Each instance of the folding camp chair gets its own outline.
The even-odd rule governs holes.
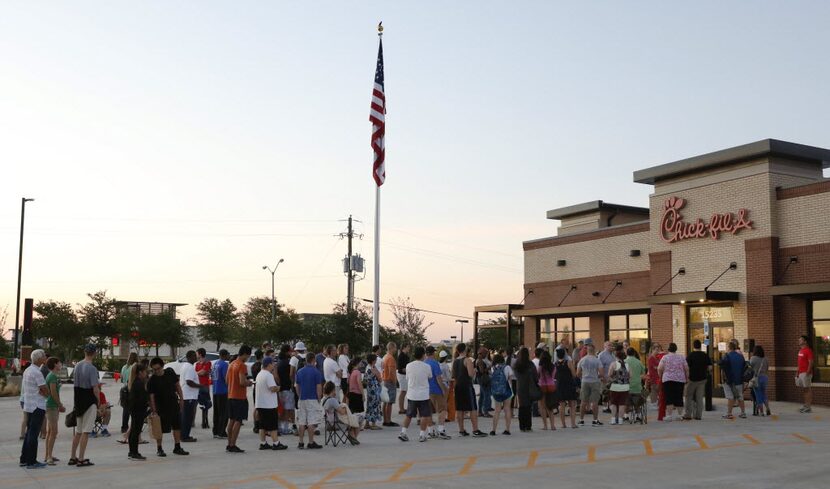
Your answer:
[[[324,445],[327,445],[331,444],[334,448],[341,444],[345,446],[348,442],[349,429],[348,425],[342,423],[338,420],[336,415],[330,417],[327,413],[324,417],[325,421],[325,434]]]

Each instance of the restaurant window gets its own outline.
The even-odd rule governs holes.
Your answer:
[[[579,341],[588,338],[590,334],[588,317],[559,317],[557,318],[546,318],[541,321],[540,330],[540,342],[546,343],[551,350],[565,338],[570,342],[571,348]]]
[[[814,370],[814,382],[830,382],[830,299],[827,300],[816,300],[812,302],[813,334],[813,341],[815,361]]]
[[[649,338],[649,314],[645,313],[640,313],[636,314],[607,315],[607,328],[608,332],[607,336],[609,341],[621,343],[627,340],[635,350],[642,354],[647,353]]]

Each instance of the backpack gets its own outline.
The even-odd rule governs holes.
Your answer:
[[[620,364],[620,368],[614,370],[614,377],[611,383],[618,384],[629,384],[630,380],[630,372],[627,370],[625,361],[620,361],[616,361]]]
[[[755,373],[750,363],[747,360],[744,364],[742,374],[742,380],[745,384],[749,382],[755,377]]]
[[[298,371],[306,365],[305,355],[299,355],[297,356],[298,360],[298,364],[296,370]]]
[[[498,365],[493,368],[490,378],[491,396],[498,402],[504,402],[512,396],[512,391],[506,377],[504,372],[505,366],[503,365]]]

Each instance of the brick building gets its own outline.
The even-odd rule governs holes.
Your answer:
[[[479,312],[510,312],[509,329],[517,328],[525,345],[569,339],[626,340],[644,353],[652,342],[676,343],[680,351],[688,351],[694,338],[707,343],[710,354],[717,359],[730,339],[737,338],[745,351],[756,343],[764,346],[771,366],[769,391],[773,399],[799,401],[794,385],[798,336],[808,334],[817,359],[813,380],[815,403],[830,404],[830,187],[830,180],[823,179],[823,170],[830,167],[830,150],[769,139],[641,170],[634,173],[634,182],[654,186],[647,209],[595,201],[548,211],[547,218],[561,221],[557,236],[523,242],[525,304],[476,307],[476,332]]]

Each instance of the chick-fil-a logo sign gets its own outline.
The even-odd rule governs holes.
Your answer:
[[[699,218],[690,222],[684,221],[680,211],[686,204],[685,198],[671,197],[664,202],[663,211],[660,222],[660,235],[662,240],[668,243],[674,243],[682,240],[709,236],[716,241],[722,232],[734,235],[743,229],[752,229],[752,222],[748,217],[749,211],[743,208],[738,210],[737,215],[730,213],[713,213],[708,223]]]

